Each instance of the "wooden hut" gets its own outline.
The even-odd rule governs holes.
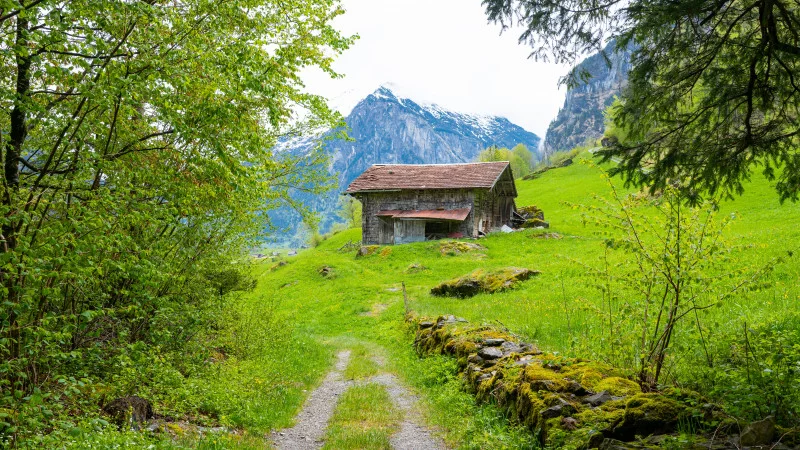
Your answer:
[[[362,204],[362,240],[364,244],[397,244],[449,237],[476,237],[510,223],[515,209],[514,199],[517,194],[509,162],[484,162],[480,163],[409,165],[386,164],[373,165],[353,181],[344,193],[356,197]]]

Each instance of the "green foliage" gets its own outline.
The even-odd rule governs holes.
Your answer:
[[[800,69],[800,12],[791,1],[783,0],[758,0],[751,2],[718,2],[710,0],[681,0],[668,2],[647,0],[597,2],[593,0],[483,0],[489,19],[505,26],[522,25],[520,41],[532,44],[536,58],[554,56],[556,61],[573,61],[583,53],[601,49],[604,42],[616,39],[617,48],[635,46],[631,59],[632,66],[620,105],[615,109],[613,120],[618,128],[626,128],[628,136],[599,152],[606,161],[619,159],[619,166],[610,172],[623,174],[628,181],[655,191],[662,190],[675,180],[684,180],[685,193],[697,199],[705,193],[741,194],[747,181],[758,167],[767,179],[775,181],[774,187],[781,200],[797,201],[800,194],[800,127],[797,119],[800,112],[796,75]],[[569,85],[576,85],[590,76],[579,69],[566,78]]]
[[[357,345],[352,351],[350,361],[343,374],[345,379],[352,380],[368,378],[377,374],[378,372],[378,366],[370,357],[370,355],[366,348],[362,345]]]
[[[239,291],[250,291],[256,286],[256,280],[251,277],[240,267],[235,267],[209,272],[206,276],[209,281],[215,289],[220,297],[232,292]]]
[[[343,219],[348,228],[357,228],[361,226],[362,222],[362,206],[360,201],[353,197],[349,196],[342,196],[339,201],[339,210],[336,214],[342,219]]]
[[[707,347],[698,312],[720,306],[737,291],[752,283],[761,270],[749,274],[730,259],[731,250],[722,235],[730,219],[717,220],[717,203],[708,202],[696,207],[685,207],[683,198],[675,188],[669,187],[657,197],[638,194],[621,196],[611,184],[612,199],[598,198],[600,206],[588,206],[584,219],[604,229],[605,245],[601,269],[590,269],[605,306],[598,309],[598,314],[607,316],[609,353],[619,364],[628,359],[639,360],[639,380],[647,389],[657,385],[677,327],[688,319],[695,321],[703,347]],[[610,252],[620,252],[628,258],[611,258]],[[657,210],[655,215],[643,207]],[[617,261],[612,267],[610,260]]]
[[[724,334],[724,348],[720,348],[721,357],[717,360],[714,367],[704,370],[698,369],[692,373],[696,378],[707,381],[714,394],[724,399],[732,413],[747,420],[758,420],[769,415],[775,416],[777,422],[789,426],[794,426],[800,418],[800,398],[796,388],[800,380],[800,327],[796,313],[773,323],[751,327],[745,322],[740,329],[733,329]]]
[[[630,126],[615,120],[615,114],[623,105],[618,97],[604,112],[605,118],[605,127],[604,138],[606,138],[606,142],[629,142]]]
[[[324,235],[317,230],[313,230],[310,235],[308,239],[308,245],[313,248],[319,246],[328,236]]]
[[[481,151],[476,159],[481,162],[508,161],[510,164],[515,177],[521,178],[529,173],[536,162],[535,155],[522,144],[518,144],[513,149],[501,148],[493,146]]]
[[[299,158],[273,152],[278,137],[302,133],[310,127],[339,124],[340,119],[321,98],[306,92],[297,73],[310,65],[337,77],[330,64],[352,41],[331,28],[330,22],[343,12],[337,1],[239,2],[192,0],[175,4],[169,2],[47,1],[3,3],[0,20],[1,72],[5,75],[0,86],[2,149],[5,168],[1,185],[0,312],[0,411],[5,411],[0,441],[17,446],[34,446],[49,433],[57,440],[82,415],[96,417],[102,404],[117,395],[146,394],[159,411],[180,415],[208,416],[207,420],[224,422],[222,415],[199,412],[200,380],[209,376],[205,361],[223,331],[236,294],[253,287],[246,250],[266,227],[264,211],[291,200],[292,190],[318,191],[326,187],[325,157],[319,149]],[[302,110],[305,121],[292,118]]]

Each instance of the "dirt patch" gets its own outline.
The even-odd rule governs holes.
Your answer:
[[[557,233],[552,232],[549,232],[545,233],[536,233],[529,236],[530,238],[537,239],[561,239],[564,237],[563,236]]]
[[[371,317],[378,317],[390,306],[385,303],[376,303],[372,305],[371,310],[361,314],[362,316]]]
[[[404,414],[404,418],[400,425],[400,430],[391,437],[392,448],[397,450],[438,449],[445,449],[443,442],[433,436],[429,430],[421,424],[422,418],[417,408],[418,397],[410,393],[398,380],[393,374],[384,373],[371,378],[367,381],[385,386],[395,404]]]
[[[399,380],[392,374],[384,373],[370,379],[370,381],[385,386],[395,404],[403,413],[403,420],[400,425],[399,431],[392,436],[390,441],[393,448],[397,450],[438,449],[447,449],[442,441],[432,435],[429,429],[422,425],[423,420],[418,407],[418,397],[405,388]],[[373,361],[381,368],[385,367],[386,362],[383,356],[377,354],[372,356]]]

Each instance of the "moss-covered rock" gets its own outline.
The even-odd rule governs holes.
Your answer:
[[[627,400],[621,420],[611,428],[611,436],[617,439],[626,440],[633,440],[637,436],[647,436],[653,434],[663,434],[673,432],[679,420],[685,419],[688,413],[687,405],[679,402],[659,393],[638,393]]]
[[[412,263],[406,268],[404,272],[408,274],[413,274],[429,270],[429,268],[419,263]]]
[[[519,226],[522,228],[549,228],[549,223],[541,219],[537,218],[532,218],[534,219],[529,219],[524,222]]]
[[[636,392],[640,392],[639,386],[625,378],[624,372],[607,364],[591,361],[576,360],[562,365],[561,372],[564,376],[576,381],[591,391],[598,392],[605,390],[601,384],[605,379],[624,379],[629,382],[634,384]],[[614,395],[625,395],[623,394],[611,394]]]
[[[369,256],[374,254],[380,249],[380,245],[366,245],[368,246],[364,246],[360,247],[356,254],[356,257],[364,257]]]
[[[606,391],[613,396],[627,396],[642,392],[640,386],[636,383],[628,379],[620,377],[609,377],[601,380],[593,386],[596,391]]]
[[[325,278],[330,279],[332,279],[336,277],[336,273],[334,269],[331,267],[327,266],[323,266],[318,269],[318,274]]]
[[[537,218],[543,221],[545,219],[543,211],[538,207],[534,205],[526,206],[517,208],[517,213],[525,219],[532,219]]]
[[[522,268],[512,267],[488,272],[481,269],[477,269],[470,274],[466,276],[451,280],[446,281],[431,289],[431,294],[437,296],[446,296],[462,298],[470,297],[482,293],[493,293],[512,288],[519,282],[526,280],[540,273],[540,272]]]
[[[439,244],[439,250],[440,254],[453,256],[486,250],[486,248],[480,244],[461,241],[441,241]]]
[[[415,347],[420,354],[446,354],[456,357],[468,390],[480,401],[493,403],[505,411],[512,420],[528,427],[542,438],[544,447],[574,449],[595,448],[605,442],[630,442],[641,436],[674,432],[677,423],[698,416],[697,405],[703,403],[698,394],[674,389],[658,393],[642,393],[637,383],[626,377],[624,372],[606,364],[542,353],[533,345],[522,342],[509,332],[492,327],[472,325],[452,316],[427,319],[413,316],[416,326]],[[597,393],[602,393],[602,401],[594,401]]]

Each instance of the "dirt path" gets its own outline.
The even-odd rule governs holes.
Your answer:
[[[334,369],[326,377],[323,382],[309,397],[298,417],[295,427],[272,433],[272,440],[278,449],[293,450],[318,449],[322,447],[327,425],[332,415],[339,397],[351,386],[372,383],[383,385],[396,405],[404,414],[399,431],[391,437],[391,446],[397,450],[443,450],[447,447],[424,426],[417,404],[418,398],[402,385],[395,375],[385,372],[357,382],[343,379],[342,373],[346,368],[350,358],[350,350],[345,350],[338,354]],[[383,358],[374,355],[373,359],[380,368],[384,366]]]
[[[327,425],[333,413],[338,399],[354,382],[343,379],[342,373],[346,368],[350,358],[350,350],[345,350],[337,354],[337,361],[334,368],[325,378],[320,386],[312,392],[298,416],[295,426],[281,431],[272,433],[272,439],[278,449],[295,450],[317,449],[322,446]]]
[[[367,381],[384,385],[397,406],[403,413],[403,419],[401,423],[400,430],[391,437],[391,444],[394,449],[398,450],[447,449],[440,439],[435,438],[427,428],[422,425],[422,418],[418,410],[417,403],[418,398],[407,390],[393,374],[384,373],[371,378]]]

